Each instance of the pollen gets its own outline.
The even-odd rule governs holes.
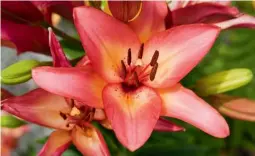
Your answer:
[[[73,107],[70,113],[71,116],[77,116],[81,114],[80,110],[75,107]]]

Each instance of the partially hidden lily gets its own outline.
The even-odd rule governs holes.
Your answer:
[[[59,68],[49,67],[39,67],[34,69],[32,73],[33,78],[40,87],[52,93],[79,101],[93,108],[104,109],[107,117],[119,141],[130,150],[133,151],[140,147],[147,141],[161,116],[165,116],[177,118],[187,122],[199,128],[205,132],[216,137],[222,138],[229,135],[229,129],[227,124],[223,117],[212,107],[197,96],[190,90],[178,83],[191,69],[197,65],[210,49],[219,33],[220,28],[214,26],[202,24],[185,25],[177,27],[158,33],[154,33],[145,41],[127,25],[108,15],[96,9],[89,7],[78,7],[74,9],[74,21],[91,65],[91,69],[73,68],[63,67]],[[149,24],[144,28],[155,28]],[[89,17],[93,14],[93,19]]]
[[[173,26],[186,24],[197,23],[205,23],[212,24],[218,26],[223,29],[234,28],[240,27],[255,28],[255,19],[253,16],[239,12],[240,11],[236,8],[231,6],[231,1],[202,1],[196,0],[198,1],[172,1],[169,5],[169,13],[166,19],[166,21],[167,27],[171,27]]]
[[[90,122],[94,120],[100,121],[105,119],[105,113],[101,110],[97,110],[88,106],[84,105],[79,105],[79,102],[56,95],[48,92],[40,88],[38,88],[22,96],[18,96],[14,97],[1,101],[1,105],[2,109],[25,120],[44,126],[56,129],[50,136],[43,148],[38,155],[42,156],[61,155],[69,146],[73,142],[82,154],[87,155],[102,155],[106,156],[110,154],[102,135]],[[56,37],[53,32],[49,28],[49,43],[51,51],[53,58],[53,65],[58,68],[62,67],[66,67],[71,68],[71,64],[69,63],[62,50],[59,43],[56,39]],[[84,61],[80,64],[84,65]]]
[[[154,1],[156,2],[148,1],[120,1],[109,1],[108,4],[109,7],[107,13],[128,24],[135,32],[139,34],[140,39],[146,40],[150,35],[155,33],[155,32],[164,30],[175,26],[196,23],[203,23],[210,24],[218,26],[222,29],[237,27],[242,27],[255,28],[255,18],[252,16],[246,14],[240,13],[238,9],[230,6],[231,1],[171,1],[168,7],[167,2],[161,1]]]
[[[28,125],[24,125],[19,127],[13,128],[5,128],[1,127],[1,147],[0,152],[1,150],[1,155],[6,156],[11,156],[11,152],[17,147],[17,143],[20,137],[22,136],[29,131],[30,131],[30,126]],[[13,96],[11,93],[6,90],[1,88],[1,100],[3,100],[9,98]],[[1,115],[4,115],[4,112],[1,112]]]
[[[57,13],[71,20],[72,20],[72,11],[74,7],[82,5],[82,2],[75,2],[67,1],[69,2],[61,1],[56,2],[50,1],[45,2],[35,1],[2,1],[1,4],[1,45],[17,49],[17,54],[21,54],[22,52],[31,51],[47,54],[50,52],[48,42],[48,35],[47,31],[42,26],[43,22],[44,23],[52,24],[51,17],[53,13]],[[64,8],[64,10],[60,8]]]

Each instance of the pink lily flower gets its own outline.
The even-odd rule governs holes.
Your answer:
[[[34,69],[32,73],[34,81],[42,88],[52,93],[77,100],[91,107],[105,110],[108,119],[119,141],[130,150],[133,151],[142,146],[150,136],[156,124],[161,116],[165,116],[177,118],[187,122],[199,128],[210,135],[221,138],[225,137],[229,135],[229,129],[227,124],[223,117],[213,108],[197,96],[190,90],[182,86],[178,82],[197,65],[210,49],[219,33],[220,28],[211,25],[199,24],[186,25],[177,27],[158,33],[154,32],[145,42],[142,38],[138,39],[139,34],[134,32],[130,27],[114,18],[96,9],[89,7],[78,7],[74,9],[74,21],[80,36],[84,48],[91,64],[91,69],[73,68],[63,67],[59,68],[49,67],[39,67]],[[157,27],[153,27],[154,22],[150,22],[153,24],[144,25],[147,31]]]
[[[223,29],[244,27],[251,28],[255,28],[255,19],[253,16],[241,13],[240,13],[238,9],[229,5],[231,5],[231,1],[210,1],[212,2],[196,0],[198,1],[174,1],[170,3],[169,13],[166,19],[166,21],[167,27],[171,27],[173,26],[186,24],[197,23],[204,23],[213,24]]]
[[[57,129],[50,136],[43,148],[38,155],[42,156],[61,155],[69,146],[72,142],[78,149],[82,154],[86,155],[105,156],[109,155],[108,149],[102,135],[90,122],[94,120],[99,121],[105,121],[105,115],[103,111],[84,105],[79,104],[79,102],[74,100],[50,93],[40,88],[38,88],[22,96],[13,97],[5,100],[1,101],[1,106],[3,110],[8,112],[25,120],[31,122],[47,127]],[[64,54],[62,49],[54,34],[50,28],[49,33],[49,43],[51,51],[53,58],[53,63],[54,67],[59,68],[64,67],[71,68],[71,66]],[[86,63],[82,60],[83,61],[78,64],[83,65]],[[90,67],[82,66],[86,70]]]

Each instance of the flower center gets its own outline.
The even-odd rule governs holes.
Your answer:
[[[77,124],[79,125],[85,122],[91,122],[93,120],[95,112],[95,108],[90,107],[88,106],[84,106],[78,107],[74,105],[73,105],[71,110],[70,113],[64,113],[60,111],[60,115],[63,119],[68,121],[68,124],[65,126],[69,127],[71,123],[72,124]],[[72,102],[74,102],[73,99]]]
[[[142,60],[143,56],[144,46],[144,44],[142,44],[139,50],[136,62],[133,65],[132,61],[131,48],[128,49],[127,61],[126,63],[122,60],[121,59],[122,76],[124,79],[123,85],[123,89],[135,89],[141,85],[143,81],[150,79],[150,81],[153,81],[155,78],[157,72],[158,66],[157,60],[158,60],[159,55],[159,51],[156,50],[153,55],[149,64],[144,64]]]

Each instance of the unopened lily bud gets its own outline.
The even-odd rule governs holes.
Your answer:
[[[20,127],[21,126],[26,124],[27,123],[14,117],[10,115],[3,115],[2,117],[1,115],[1,119],[0,121],[1,127],[12,128]]]
[[[244,98],[231,96],[220,94],[212,96],[209,97],[209,102],[221,113],[233,118],[241,120],[251,121],[255,121],[255,101]]]
[[[22,83],[27,81],[31,79],[31,70],[36,67],[41,65],[40,62],[39,62],[35,60],[22,60],[18,62],[9,66],[1,71],[1,81],[2,83],[12,85]]]
[[[251,81],[253,76],[252,72],[248,69],[242,68],[238,69],[233,69],[220,72],[207,76],[198,80],[194,88],[197,93],[201,96],[206,96],[213,95],[226,92],[238,88],[247,84]]]

